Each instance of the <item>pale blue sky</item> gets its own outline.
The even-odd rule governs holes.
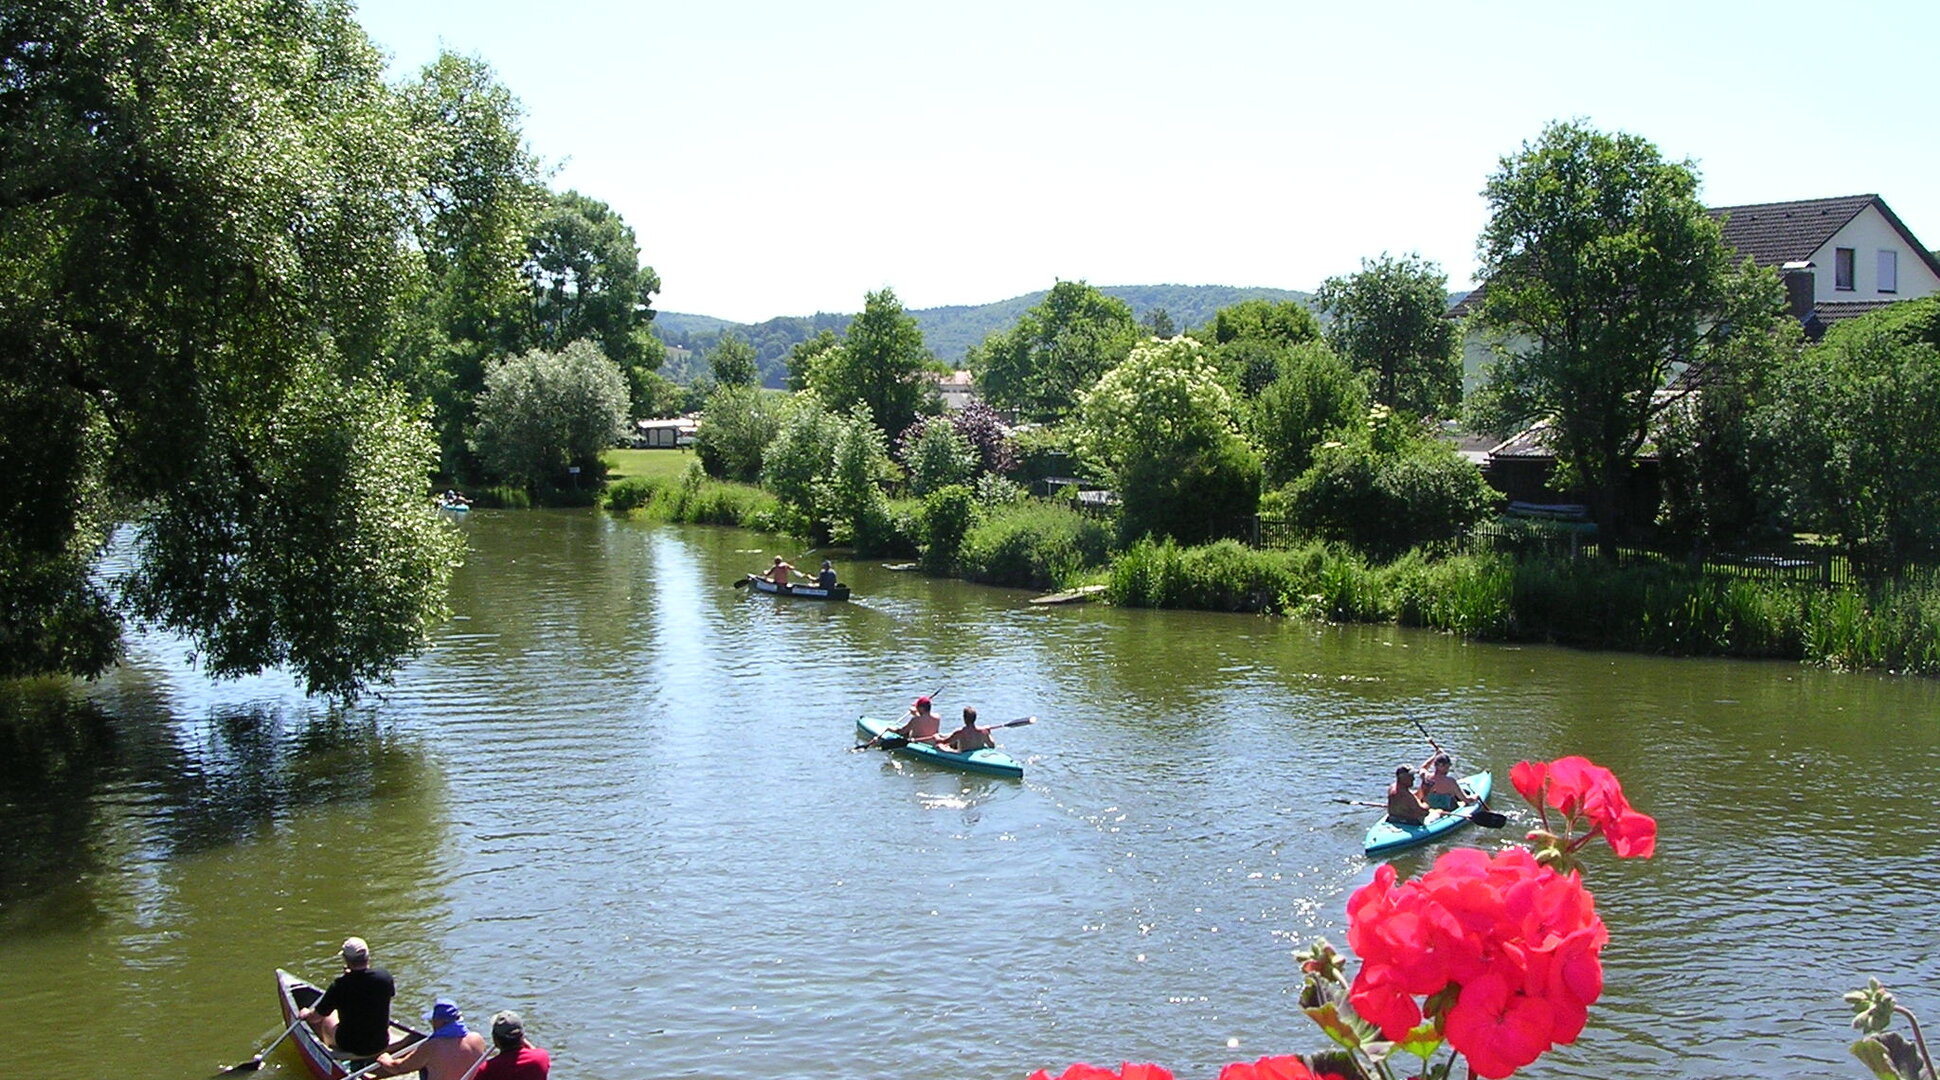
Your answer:
[[[523,105],[529,147],[558,170],[552,182],[609,202],[626,217],[664,283],[656,308],[742,320],[860,309],[866,292],[891,285],[907,308],[992,302],[1075,278],[1097,285],[1219,284],[1308,290],[1378,254],[1416,252],[1443,265],[1456,289],[1471,283],[1485,177],[1553,118],[1649,137],[1670,158],[1695,160],[1711,206],[1878,192],[1929,248],[1940,244],[1940,97],[1932,66],[1940,47],[1940,6],[1909,3],[1350,3],[1315,9],[1297,2],[992,0],[951,6],[904,2],[583,3],[364,1],[359,18],[404,75],[446,48],[486,59]]]

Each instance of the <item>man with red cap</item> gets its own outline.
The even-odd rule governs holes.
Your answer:
[[[931,697],[923,696],[916,699],[897,727],[884,730],[881,734],[869,740],[864,746],[876,746],[893,737],[899,741],[893,745],[910,742],[936,742],[940,728],[940,719],[932,713]]]

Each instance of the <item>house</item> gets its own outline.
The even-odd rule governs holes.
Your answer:
[[[1940,293],[1940,258],[1922,244],[1877,194],[1712,208],[1707,212],[1721,221],[1724,242],[1736,252],[1778,272],[1785,285],[1791,310],[1810,340],[1817,340],[1832,323],[1855,318],[1902,300],[1922,298]],[[1555,464],[1540,425],[1502,441],[1488,452],[1482,467],[1491,484],[1514,502],[1553,504],[1568,496],[1547,487]],[[1655,456],[1641,454],[1631,489],[1618,495],[1630,506],[1632,518],[1647,520],[1655,505]],[[1488,339],[1472,332],[1464,340],[1465,384],[1471,391],[1479,383],[1482,366],[1494,360]],[[1448,313],[1452,317],[1467,315],[1480,304],[1485,284],[1463,297]]]
[[[966,407],[974,398],[974,389],[972,372],[965,370],[957,370],[936,377],[933,384],[946,411],[959,411]]]
[[[649,419],[635,421],[635,435],[633,443],[634,448],[677,448],[691,445],[697,428],[697,420],[692,417],[677,417],[668,419]]]
[[[1940,259],[1920,242],[1878,194],[1713,208],[1708,212],[1722,221],[1724,241],[1741,255],[1779,271],[1786,282],[1794,316],[1799,318],[1809,338],[1816,340],[1830,323],[1858,317],[1897,301],[1940,294]]]

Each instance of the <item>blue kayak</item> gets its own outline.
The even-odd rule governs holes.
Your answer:
[[[1021,779],[1023,766],[1000,748],[987,748],[961,753],[944,749],[925,743],[906,743],[893,736],[882,745],[894,752],[909,758],[961,771]],[[866,737],[874,738],[895,727],[896,723],[869,717],[859,717],[856,728]]]
[[[1492,791],[1492,775],[1487,771],[1461,778],[1460,783],[1465,792],[1476,797],[1477,802],[1463,804],[1452,812],[1432,813],[1428,821],[1420,825],[1403,825],[1390,822],[1385,815],[1369,828],[1364,839],[1364,853],[1368,856],[1382,856],[1431,842],[1472,823],[1473,814],[1479,809]]]

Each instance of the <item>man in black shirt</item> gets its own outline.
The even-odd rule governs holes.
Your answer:
[[[389,1041],[389,1008],[396,991],[388,971],[370,966],[368,945],[361,938],[351,937],[342,946],[345,970],[313,1005],[299,1013],[300,1018],[310,1023],[324,1042],[342,1053],[373,1058],[387,1048]]]

